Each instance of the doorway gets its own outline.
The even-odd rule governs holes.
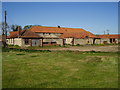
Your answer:
[[[32,39],[32,46],[40,46],[40,40],[38,39]]]

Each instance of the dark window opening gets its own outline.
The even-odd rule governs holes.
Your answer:
[[[86,38],[89,38],[87,35]]]
[[[43,44],[58,44],[55,42],[43,42]]]
[[[43,44],[48,44],[50,42],[43,42]]]
[[[110,39],[110,43],[112,43],[112,39]]]
[[[116,43],[116,42],[115,38],[111,39],[110,38],[110,43]]]
[[[89,41],[86,42],[89,44]]]
[[[114,40],[113,38],[113,42],[116,42],[115,38]]]
[[[29,45],[29,39],[25,39],[25,45]]]
[[[56,44],[56,42],[51,42],[51,44]]]

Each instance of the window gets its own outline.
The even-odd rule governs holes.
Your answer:
[[[51,44],[56,44],[56,42],[51,42]]]
[[[114,40],[113,38],[113,42],[116,42],[115,38]]]
[[[89,38],[87,35],[86,38]]]
[[[29,39],[25,39],[25,45],[28,45],[29,43]]]
[[[112,43],[112,39],[110,39],[110,43]]]
[[[50,42],[43,42],[43,44],[48,44]]]

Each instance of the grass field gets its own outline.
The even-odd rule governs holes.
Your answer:
[[[118,86],[118,57],[117,53],[89,52],[74,52],[70,51],[48,52],[27,52],[21,51],[23,52],[15,51],[10,51],[8,52],[3,52],[3,88],[117,88]]]

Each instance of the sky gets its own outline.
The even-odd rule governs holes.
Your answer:
[[[3,2],[119,2],[119,0],[0,0]]]
[[[3,19],[4,10],[8,11],[7,12],[7,22],[10,24],[15,24],[20,25],[23,27],[26,25],[39,25],[46,26],[57,27],[58,25],[62,27],[75,28],[82,28],[86,30],[95,34],[104,34],[104,30],[107,34],[106,30],[109,30],[109,33],[112,34],[117,34],[118,32],[118,2],[2,2],[2,17]]]

